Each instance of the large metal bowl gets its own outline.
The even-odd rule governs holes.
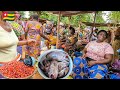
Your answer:
[[[42,62],[45,58],[46,54],[47,54],[54,51],[63,52],[65,51],[58,49],[52,49],[47,51],[46,51],[41,55],[40,56],[38,60],[38,64],[40,62],[42,65]],[[69,71],[67,75],[62,78],[59,79],[65,79],[71,74],[73,67],[73,63],[71,58],[68,54],[68,57],[70,61],[69,67]],[[50,79],[52,78],[48,78],[38,66],[38,71],[41,76],[45,79]]]

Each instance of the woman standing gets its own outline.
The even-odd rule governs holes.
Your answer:
[[[3,16],[4,12],[0,11],[0,43],[1,41],[0,48],[0,66],[2,66],[7,63],[16,60],[14,61],[19,60],[20,60],[20,56],[21,58],[20,54],[17,53],[17,45],[25,45],[34,44],[35,42],[35,40],[29,39],[30,40],[19,41],[15,33],[12,28],[6,21],[7,20],[3,20],[4,17]]]
[[[19,24],[19,20],[18,19],[20,18],[20,14],[18,12],[14,11],[13,14],[15,18],[13,18],[15,19],[10,21],[10,18],[8,19],[3,18],[4,21],[5,19],[7,23],[10,24],[14,31],[20,41],[25,39],[25,33],[23,28],[22,25]],[[21,54],[22,56],[22,46],[18,46],[17,48],[17,52]],[[13,13],[9,11],[8,11],[8,14]],[[7,16],[8,16],[9,15],[7,15]]]
[[[92,41],[88,43],[85,47],[83,51],[83,57],[81,58],[74,59],[74,64],[75,66],[73,70],[74,73],[73,76],[75,79],[80,78],[85,79],[83,78],[94,79],[104,79],[104,78],[108,71],[108,69],[107,64],[108,66],[111,61],[112,61],[114,52],[112,47],[111,46],[111,45],[106,42],[105,41],[105,40],[108,36],[107,32],[104,30],[100,30],[102,31],[99,31],[97,35],[97,39],[96,41]]]
[[[27,49],[26,52],[27,50],[26,54],[28,54],[28,55],[33,57],[37,59],[38,59],[38,56],[40,56],[40,52],[41,38],[42,37],[48,40],[49,41],[50,41],[47,37],[42,34],[42,26],[40,22],[39,24],[38,18],[39,20],[39,16],[37,15],[33,15],[32,17],[32,21],[29,21],[27,22],[25,31],[27,34],[26,33],[27,37],[25,38],[29,39],[33,39],[37,41],[35,45],[33,46],[27,46],[26,49]]]

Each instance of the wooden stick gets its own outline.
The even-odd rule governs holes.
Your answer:
[[[59,11],[58,21],[57,26],[57,37],[56,48],[58,48],[59,36],[60,23],[61,11]]]
[[[93,29],[95,26],[95,24],[97,12],[95,12],[94,19],[94,23],[93,21],[94,24],[92,28],[92,31],[90,35],[89,40],[90,41],[93,33]]]
[[[70,25],[71,16],[69,16],[68,19],[69,23],[68,21],[68,27],[70,27],[71,23]]]
[[[78,33],[78,39],[79,41],[79,37],[81,26],[81,21],[79,21]]]

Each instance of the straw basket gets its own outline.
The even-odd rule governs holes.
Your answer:
[[[34,67],[35,68],[34,72],[30,75],[26,77],[22,78],[10,78],[5,76],[1,74],[4,78],[5,79],[31,79],[33,75],[37,72],[37,68],[35,67]]]
[[[55,49],[50,49],[52,50],[45,51],[39,58],[38,62],[42,63],[42,62],[45,58],[46,54],[47,54],[53,51],[64,52],[63,50]],[[59,79],[65,79],[71,74],[73,67],[73,63],[71,58],[68,54],[68,57],[70,61],[69,69],[70,67],[68,74],[62,78]],[[50,79],[52,78],[48,78],[38,66],[38,71],[41,76],[45,79]]]

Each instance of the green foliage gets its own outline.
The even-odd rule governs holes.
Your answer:
[[[103,16],[104,13],[101,11],[100,10],[97,14],[96,19],[96,23],[105,23],[105,21],[102,16]]]
[[[26,14],[24,12],[26,11],[19,11],[19,13],[23,16]]]
[[[92,13],[88,13],[84,14],[80,14],[71,16],[70,24],[76,27],[80,26],[79,25],[80,20],[82,22],[93,22],[94,18],[94,14]],[[41,19],[45,19],[50,20],[55,22],[55,24],[57,24],[58,18],[58,16],[54,14],[52,14],[46,11],[41,11],[37,12],[39,11],[30,11],[30,15],[35,13],[36,12],[38,15],[39,13],[39,15]],[[102,16],[103,14],[103,12],[101,11],[99,11],[96,18],[96,22],[99,23],[104,23],[105,22]],[[68,17],[66,17],[62,16],[61,18],[61,22],[63,22],[65,24],[69,24],[69,22]],[[84,25],[80,28],[85,28],[85,25]]]
[[[82,22],[93,22],[94,18],[94,14],[92,13],[88,13],[84,14],[80,14],[71,16],[70,24],[76,27],[80,26],[79,25],[80,20]],[[50,13],[46,11],[29,11],[30,13],[30,15],[35,14],[35,13],[39,15],[41,19],[46,19],[52,21],[54,21],[55,24],[57,24],[58,18],[58,16]],[[120,23],[120,11],[111,11],[109,15],[107,16],[109,21],[112,23]],[[101,11],[100,11],[97,13],[96,20],[95,22],[98,23],[105,23],[106,22],[103,18],[102,16],[105,15],[107,15]],[[61,19],[61,23],[62,22],[65,24],[69,24],[69,22],[68,17],[63,17],[62,15]],[[105,27],[98,27],[99,29],[103,29],[107,30],[109,28]],[[24,16],[24,11],[19,11],[22,16]],[[87,26],[84,25],[82,26],[81,27],[81,28],[85,28]]]
[[[108,20],[113,23],[120,23],[120,11],[111,11],[109,15],[108,16],[109,19]]]

